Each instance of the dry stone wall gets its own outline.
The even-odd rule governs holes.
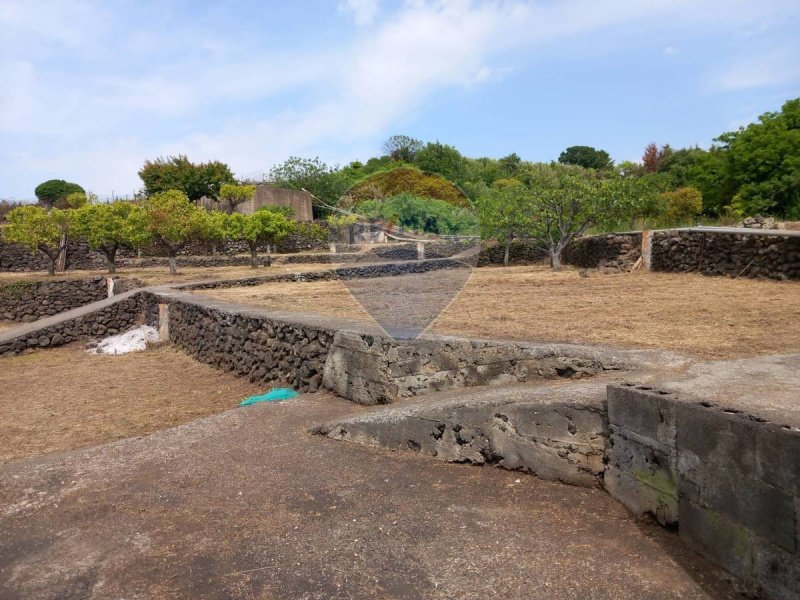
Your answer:
[[[0,319],[19,322],[31,322],[43,317],[50,316],[104,299],[108,296],[108,285],[106,277],[94,277],[89,279],[41,281],[17,281],[0,285]],[[114,279],[114,292],[119,294],[144,285],[135,279]]]
[[[800,279],[800,235],[761,234],[757,229],[752,233],[731,233],[691,229],[683,230],[656,231],[652,233],[651,251],[651,269],[655,271],[676,272],[695,272],[707,275],[720,275],[787,280]]]

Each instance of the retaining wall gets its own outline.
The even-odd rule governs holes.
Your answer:
[[[40,318],[50,316],[106,298],[108,294],[108,282],[106,277],[94,277],[86,279],[43,281],[22,281],[0,284],[0,319],[19,322],[30,322]],[[118,278],[114,280],[114,293],[122,293],[144,285],[138,280]]]
[[[792,280],[800,279],[800,236],[789,233],[782,234],[757,230],[742,233],[690,229],[652,232],[650,264],[653,271],[677,272],[696,272],[708,275],[721,275]]]
[[[787,426],[780,426],[741,412],[679,397],[673,393],[644,386],[610,386],[608,392],[608,412],[610,431],[607,469],[604,478],[606,489],[638,515],[652,514],[661,524],[678,526],[681,538],[692,548],[738,577],[750,592],[782,600],[795,599],[800,585],[800,431]]]

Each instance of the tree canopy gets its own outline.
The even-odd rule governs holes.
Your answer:
[[[75,193],[81,193],[85,194],[85,190],[78,184],[58,179],[52,179],[39,184],[35,189],[35,194],[40,203],[47,207],[68,208],[64,203],[69,195]]]
[[[194,164],[184,154],[176,156],[160,157],[154,160],[147,160],[138,173],[144,184],[144,190],[147,197],[158,193],[176,190],[183,192],[190,201],[197,202],[201,197],[217,198],[222,185],[235,183],[235,179],[228,165],[218,161]]]
[[[106,256],[109,272],[114,273],[116,269],[116,254],[121,246],[137,247],[143,245],[149,241],[148,231],[142,213],[142,208],[130,202],[124,201],[117,201],[110,203],[93,203],[84,205],[76,211],[74,221],[75,231],[86,240],[90,248],[94,250],[100,250]]]
[[[416,155],[423,146],[421,141],[406,135],[393,135],[386,140],[382,146],[384,153],[394,161],[413,162]]]
[[[152,238],[167,250],[170,260],[170,273],[177,273],[176,260],[177,253],[190,241],[198,237],[202,234],[204,226],[204,212],[191,203],[184,192],[176,190],[154,193],[143,206],[145,213],[145,226],[147,231]]]
[[[65,237],[71,221],[70,212],[56,208],[49,210],[39,206],[26,205],[14,209],[6,215],[6,224],[2,231],[3,240],[8,243],[14,243],[24,246],[33,252],[40,251],[48,260],[48,274],[54,274],[57,261],[65,250]]]
[[[589,146],[571,146],[566,149],[559,155],[558,162],[564,164],[577,165],[585,168],[598,169],[610,169],[614,165],[608,152]]]

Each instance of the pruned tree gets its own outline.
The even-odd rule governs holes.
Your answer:
[[[204,211],[196,207],[183,192],[174,190],[153,194],[143,206],[147,231],[168,253],[170,273],[177,274],[176,258],[179,251],[189,242],[200,237],[204,226]]]
[[[266,245],[269,256],[269,247],[273,245],[294,231],[294,222],[280,212],[272,210],[259,210],[251,215],[243,215],[239,213],[234,213],[228,217],[228,234],[231,238],[243,241],[247,243],[251,256],[251,267],[256,268],[258,264],[258,246]]]
[[[253,198],[255,191],[255,185],[245,185],[225,184],[221,186],[218,199],[225,213],[232,214],[235,210],[237,206]]]
[[[148,241],[148,232],[142,214],[142,208],[130,202],[123,201],[108,203],[98,203],[86,204],[75,212],[75,229],[78,234],[85,239],[91,249],[101,251],[106,257],[109,273],[116,273],[116,255],[121,246],[139,247]]]
[[[6,219],[7,224],[3,227],[2,234],[3,240],[8,243],[14,243],[24,246],[32,252],[41,252],[48,260],[48,274],[53,275],[59,259],[66,250],[66,235],[71,219],[71,212],[55,208],[50,210],[46,210],[39,206],[26,205],[14,209],[7,214]]]

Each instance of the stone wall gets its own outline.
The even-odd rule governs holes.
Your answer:
[[[108,294],[107,277],[94,277],[86,279],[35,281],[18,281],[4,284],[0,283],[0,319],[19,322],[30,322],[40,318],[50,316],[106,298]],[[114,293],[121,293],[143,286],[140,281],[129,279],[114,279]]]
[[[220,309],[215,302],[186,294],[178,295],[165,296],[149,295],[145,308],[148,324],[159,326],[157,307],[159,303],[168,303],[169,340],[199,360],[264,385],[286,385],[303,392],[314,392],[321,386],[325,362],[336,331],[315,323],[301,322],[290,318],[282,319],[264,312],[238,308]]]
[[[800,430],[771,423],[744,413],[682,398],[673,393],[644,386],[609,386],[608,409],[610,432],[605,488],[638,515],[650,514],[663,524],[679,526],[680,536],[690,547],[736,576],[751,593],[781,600],[795,598],[800,582]]]
[[[27,349],[54,347],[81,340],[118,334],[142,323],[142,294],[137,292],[128,293],[101,301],[84,311],[80,308],[73,311],[50,317],[31,323],[0,332],[0,355],[15,355]]]
[[[509,264],[521,265],[542,263],[548,256],[547,251],[535,242],[517,240],[512,242],[509,253]],[[477,266],[482,267],[492,265],[502,265],[504,257],[504,246],[500,245],[495,242],[487,242],[482,249],[478,257],[478,261]]]
[[[707,275],[721,275],[788,280],[800,279],[800,236],[789,234],[766,234],[754,229],[751,233],[734,233],[690,229],[682,230],[655,231],[652,235],[651,250],[651,269],[655,271],[678,272],[695,272]]]

